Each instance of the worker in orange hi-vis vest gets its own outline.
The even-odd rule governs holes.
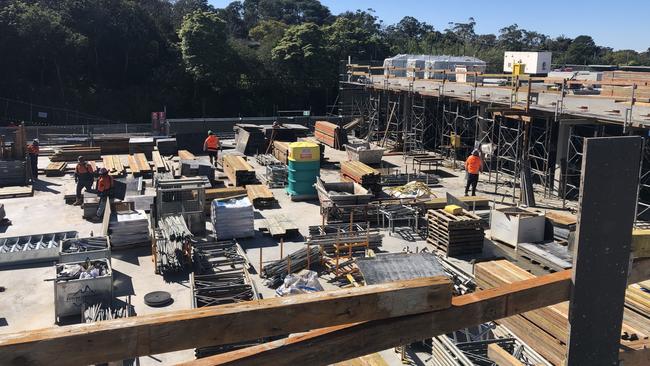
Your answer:
[[[203,151],[208,153],[212,165],[216,167],[216,164],[218,155],[218,151],[220,147],[220,142],[218,137],[210,130],[208,133],[208,137],[204,140]]]
[[[472,153],[467,159],[465,163],[465,167],[467,175],[467,181],[465,189],[465,196],[468,196],[468,192],[471,185],[472,188],[472,196],[476,196],[476,189],[479,178],[479,174],[482,168],[482,161],[480,157],[480,152],[475,149]]]
[[[27,152],[29,156],[31,164],[32,174],[32,179],[37,181],[38,177],[38,159],[40,151],[40,145],[38,139],[34,139],[32,143],[27,146]]]

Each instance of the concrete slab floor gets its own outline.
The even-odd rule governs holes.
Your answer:
[[[1,237],[71,230],[76,230],[84,237],[92,232],[97,236],[101,231],[101,224],[89,222],[81,218],[81,208],[64,204],[63,195],[74,192],[74,180],[70,174],[63,177],[40,177],[40,181],[36,183],[34,197],[7,199],[1,200],[13,225],[0,228]],[[189,284],[187,275],[166,280],[155,274],[150,248],[136,248],[112,253],[112,264],[114,271],[114,291],[118,299],[127,302],[129,297],[137,315],[150,314],[172,310],[191,308]],[[0,286],[6,286],[6,291],[0,294],[0,334],[54,326],[54,307],[53,284],[44,280],[54,277],[54,267],[47,264],[9,268],[0,268]],[[309,226],[321,224],[320,208],[317,201],[293,202],[282,188],[272,189],[280,207],[255,211],[255,229],[264,226],[264,218],[281,213],[290,217],[298,227],[302,236],[284,241],[282,251],[285,256],[305,246],[304,242]],[[275,296],[274,290],[267,287],[259,276],[261,250],[263,264],[280,259],[280,246],[279,241],[257,230],[255,237],[239,240],[255,270],[252,277],[261,295],[266,298]],[[436,196],[443,197],[447,191],[460,197],[464,190],[464,172],[449,166],[440,169],[444,174],[440,187],[432,189]],[[410,242],[385,230],[382,251],[390,252],[415,251],[424,248],[433,249],[422,237]],[[193,349],[140,358],[140,365],[164,365],[194,359]],[[322,167],[321,176],[326,181],[339,181],[339,163],[347,158],[346,153],[327,148],[326,153],[329,162]],[[174,299],[174,303],[164,308],[151,308],[144,304],[143,298],[146,293],[159,290],[169,291]],[[486,240],[484,252],[480,257],[515,256],[512,249]],[[478,193],[507,204],[508,192],[494,194],[494,186],[485,182],[487,175],[482,175]],[[411,166],[406,167],[402,156],[386,156],[383,161],[389,166],[411,171]],[[378,354],[390,365],[402,365],[399,355],[390,349]],[[471,273],[471,258],[449,258],[451,262]],[[553,208],[558,208],[558,201],[539,199],[540,204]],[[523,267],[528,267],[538,274],[543,270],[527,262],[520,262]],[[46,157],[40,157],[39,166],[44,169],[48,161]],[[263,169],[253,159],[248,160],[260,173]],[[338,288],[323,279],[322,284],[327,289]]]

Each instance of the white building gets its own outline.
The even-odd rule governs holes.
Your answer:
[[[548,74],[551,70],[551,66],[552,52],[522,52],[506,51],[504,54],[504,64],[503,71],[506,73],[512,73],[515,64],[524,64],[524,73],[536,75],[543,74]]]

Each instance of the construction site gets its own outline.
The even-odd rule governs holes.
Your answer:
[[[151,123],[39,126],[21,123],[0,128],[0,365],[391,365],[480,366],[650,365],[650,71],[599,66],[583,71],[552,71],[551,52],[505,52],[502,73],[487,74],[485,62],[472,57],[398,55],[378,64],[346,63],[339,80],[338,97],[325,116],[296,113],[259,118],[168,118],[164,112],[153,112]]]

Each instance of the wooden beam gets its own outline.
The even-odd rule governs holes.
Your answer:
[[[571,270],[552,274],[452,298],[452,306],[447,309],[421,314],[321,329],[268,343],[185,363],[185,366],[228,365],[308,365],[312,366],[325,365],[357,357],[442,334],[555,304],[568,300],[571,286]]]
[[[87,324],[82,324],[0,335],[0,358],[2,365],[87,365],[192,348],[233,343],[270,336],[282,335],[341,324],[395,317],[444,309],[451,305],[452,287],[451,281],[444,277],[431,277],[339,290],[321,292],[196,309],[175,311]]]
[[[524,366],[521,362],[499,345],[494,343],[488,345],[488,358],[496,363],[497,366]]]

